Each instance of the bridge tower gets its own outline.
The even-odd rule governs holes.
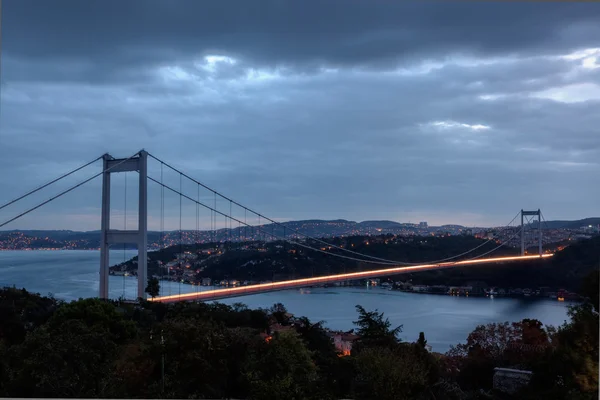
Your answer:
[[[146,298],[145,292],[147,277],[147,153],[143,149],[135,156],[128,159],[116,159],[106,153],[103,157],[102,211],[101,216],[100,273],[99,298],[108,299],[109,279],[109,245],[114,244],[136,244],[138,249],[138,266],[137,271],[138,283],[137,298]],[[110,229],[110,186],[112,173],[124,172],[139,171],[139,210],[138,230],[116,230]]]
[[[521,213],[521,256],[525,255],[526,246],[525,241],[525,226],[530,225],[534,222],[537,216],[537,227],[538,249],[540,257],[543,254],[542,249],[542,240],[541,217],[541,212],[539,208],[537,211],[524,211],[522,208]]]

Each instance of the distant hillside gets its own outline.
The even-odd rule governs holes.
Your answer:
[[[169,247],[149,254],[149,274],[165,275],[165,269],[160,268],[158,262],[166,263],[173,262],[177,269],[176,253],[191,252],[196,257],[194,261],[189,261],[190,274],[185,279],[198,281],[206,277],[216,280],[226,279],[249,280],[281,280],[368,270],[382,267],[368,262],[361,262],[333,257],[325,253],[317,253],[292,244],[280,242],[259,243],[249,242],[241,244],[221,244],[218,253],[212,252],[214,246],[207,244]],[[415,284],[461,286],[474,281],[483,282],[487,285],[505,288],[534,288],[547,286],[556,289],[561,288],[577,292],[584,277],[592,271],[600,269],[600,236],[593,238],[573,243],[549,259],[476,266],[466,266],[417,272],[388,277],[393,280],[411,281]],[[386,235],[325,239],[333,245],[349,247],[358,253],[387,259],[418,263],[441,259],[467,251],[482,244],[481,249],[463,258],[484,254],[496,247],[496,243],[489,243],[471,236],[431,237],[398,237],[391,239]],[[135,257],[125,264],[111,267],[113,272],[124,268],[131,273],[136,273]],[[497,250],[494,255],[515,255],[519,249],[505,247]],[[337,254],[338,250],[330,248],[326,251]],[[182,274],[173,270],[170,274]]]
[[[574,221],[562,221],[560,220],[546,221],[547,227],[550,229],[578,229],[582,227],[592,225],[594,228],[600,224],[600,217],[593,217]]]
[[[600,235],[590,239],[574,242],[563,250],[556,253],[554,257],[541,261],[529,261],[515,262],[500,266],[494,265],[473,267],[468,266],[442,270],[427,271],[404,275],[401,279],[405,280],[412,279],[414,284],[426,284],[430,285],[441,284],[459,285],[469,281],[481,281],[491,285],[508,288],[508,287],[517,288],[546,286],[576,291],[580,290],[582,281],[592,270],[600,270]]]
[[[402,226],[406,224],[403,224],[399,223],[399,222],[384,220],[381,220],[377,221],[364,221],[357,224],[359,226],[373,228],[386,229],[403,227]]]
[[[206,230],[196,231],[186,230],[181,233],[177,231],[160,232],[154,231],[148,231],[148,241],[150,248],[158,248],[181,243],[185,244],[230,241],[235,242],[251,240],[268,241],[274,237],[298,238],[306,235],[314,237],[344,237],[358,235],[377,235],[381,234],[404,235],[428,235],[432,233],[441,232],[456,235],[465,233],[466,228],[461,225],[455,225],[431,226],[425,227],[410,223],[403,223],[386,220],[371,220],[359,222],[341,219],[333,220],[312,219],[285,222],[286,228],[276,224],[263,224],[259,226],[239,227],[230,230],[225,228],[220,229],[215,232]],[[14,230],[12,231],[0,231],[0,249],[97,249],[100,244],[100,231],[81,232],[68,230]],[[547,226],[551,229],[579,229],[583,226],[600,224],[600,218],[587,218],[582,220],[572,221],[548,221]],[[470,228],[474,232],[482,228]]]

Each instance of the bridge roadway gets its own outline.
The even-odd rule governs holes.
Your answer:
[[[183,301],[209,301],[232,297],[237,297],[261,293],[326,284],[352,280],[374,278],[420,271],[451,268],[460,266],[510,262],[545,258],[553,256],[553,254],[544,254],[542,255],[512,256],[450,262],[434,264],[427,264],[380,269],[376,270],[341,274],[318,277],[297,279],[284,281],[251,285],[205,291],[201,292],[172,295],[156,297],[150,301],[168,303]]]

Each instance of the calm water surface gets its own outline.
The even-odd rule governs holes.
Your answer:
[[[403,325],[402,340],[415,341],[420,331],[425,332],[426,338],[435,351],[445,352],[452,345],[464,341],[469,333],[478,325],[491,322],[518,321],[524,318],[536,318],[548,325],[559,325],[567,319],[566,304],[551,300],[539,300],[471,298],[406,293],[373,288],[325,288],[282,291],[222,300],[226,304],[242,302],[252,308],[269,307],[277,302],[283,303],[292,314],[306,316],[314,321],[324,320],[329,328],[349,330],[354,327],[352,321],[356,319],[355,305],[359,304],[369,310],[377,308],[387,316],[394,325]],[[67,300],[97,296],[99,281],[99,251],[0,251],[0,286],[16,286],[45,295],[52,293],[55,297]],[[109,286],[111,298],[136,298],[137,278],[110,276]],[[161,281],[161,295],[191,292],[201,290],[196,286]],[[137,254],[137,251],[111,251],[110,258],[111,264],[116,264]]]

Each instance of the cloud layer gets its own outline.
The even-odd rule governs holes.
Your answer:
[[[521,208],[541,208],[547,218],[578,218],[598,214],[600,137],[600,15],[594,4],[442,3],[381,3],[376,6],[356,1],[253,2],[73,1],[40,2],[5,0],[3,12],[2,105],[0,131],[0,203],[105,152],[122,157],[144,148],[226,194],[277,219],[321,218],[426,220],[431,223],[504,224]],[[99,229],[99,181],[31,215],[7,228]],[[123,218],[125,176],[114,176],[115,219]],[[170,195],[165,228],[179,227],[179,199]],[[151,228],[160,228],[158,188],[151,189]],[[129,219],[135,211],[135,177],[130,173],[127,189]],[[183,227],[195,227],[195,205],[184,205]],[[22,206],[0,211],[2,221],[27,206]],[[200,214],[202,226],[210,227],[208,213]],[[173,173],[168,183],[178,188],[179,178]],[[100,165],[63,186],[96,172]],[[193,185],[186,186],[187,193],[196,193]],[[160,175],[158,163],[150,171]]]

